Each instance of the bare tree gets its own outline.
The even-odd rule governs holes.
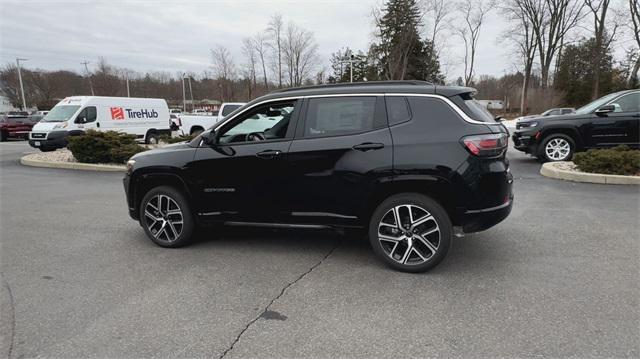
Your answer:
[[[541,70],[541,86],[544,88],[548,87],[550,70],[556,55],[561,50],[565,37],[572,29],[576,27],[583,16],[582,11],[584,5],[583,0],[522,0],[522,7],[526,16],[532,25],[532,28],[535,39]]]
[[[437,52],[439,52],[441,48],[441,44],[438,40],[438,35],[448,26],[445,22],[453,10],[453,5],[450,1],[444,0],[425,0],[421,3],[424,10],[425,19],[431,19],[431,25],[427,23],[430,40],[433,44]]]
[[[486,15],[491,9],[493,5],[493,1],[488,1],[480,0],[476,1],[472,0],[463,0],[458,5],[458,10],[461,14],[463,19],[463,25],[456,28],[458,35],[463,39],[465,47],[464,62],[464,74],[465,86],[469,86],[473,82],[475,58],[480,31]]]
[[[284,61],[288,75],[288,86],[300,86],[309,78],[317,62],[317,54],[318,46],[315,41],[313,33],[307,30],[300,28],[293,23],[289,23],[286,30],[283,45],[283,53]]]
[[[252,99],[252,90],[255,89],[257,83],[256,66],[257,60],[257,56],[253,40],[252,38],[244,38],[243,41],[242,52],[246,59],[245,68],[245,77],[249,80],[248,93],[249,91],[248,97]]]
[[[262,69],[263,80],[264,80],[265,91],[269,90],[267,73],[266,70],[266,63],[267,50],[269,45],[267,40],[265,36],[261,33],[257,33],[253,39],[254,47],[261,65]]]
[[[235,76],[235,65],[228,49],[224,46],[218,45],[216,48],[211,50],[213,65],[213,70],[218,82],[218,84],[221,90],[221,96],[223,101],[233,97],[233,87],[231,82]]]
[[[640,0],[629,0],[629,13],[631,20],[631,22],[629,26],[634,36],[634,38],[638,47],[638,52],[640,52]],[[629,76],[628,83],[630,87],[636,83],[637,83],[640,69],[640,54],[637,54],[633,68]]]
[[[599,98],[600,73],[600,69],[603,58],[606,54],[611,42],[614,40],[618,26],[618,22],[614,22],[607,30],[607,16],[610,6],[611,0],[584,0],[585,5],[590,11],[593,16],[594,26],[594,31],[595,47],[593,56],[591,60],[593,75],[592,98],[593,99]]]
[[[278,86],[282,88],[282,57],[283,49],[282,51],[283,40],[284,22],[281,14],[274,14],[271,19],[268,25],[267,31],[270,35],[272,39],[271,43],[274,53],[275,64],[276,70],[276,76],[278,80]]]
[[[533,26],[525,12],[525,1],[521,0],[512,0],[502,4],[502,9],[508,19],[511,23],[511,27],[507,30],[507,34],[506,38],[510,39],[516,46],[516,52],[523,70],[523,77],[520,104],[520,112],[522,116],[527,112],[528,104],[527,100],[528,96],[529,83],[531,79],[533,66],[536,53],[536,43],[533,31]]]

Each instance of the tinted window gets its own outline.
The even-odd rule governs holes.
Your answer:
[[[470,111],[470,114],[473,119],[477,121],[488,122],[495,122],[495,117],[481,104],[474,99],[468,99],[464,101],[466,105]]]
[[[411,114],[405,97],[395,96],[387,96],[386,99],[387,116],[388,114],[389,125],[392,125],[407,121],[411,118]]]
[[[369,131],[376,127],[375,116],[375,111],[376,97],[344,97],[340,98],[314,98],[310,99],[306,115],[304,134],[305,137],[333,136]]]
[[[562,112],[562,114],[568,114],[572,113],[572,110],[570,109],[563,109]]]
[[[618,99],[613,101],[612,104],[616,107],[615,112],[640,112],[640,92],[636,93],[633,93],[623,96]]]

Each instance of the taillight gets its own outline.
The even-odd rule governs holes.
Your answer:
[[[501,155],[506,150],[508,143],[508,135],[503,133],[498,134],[488,134],[467,136],[462,139],[462,142],[469,152],[476,156],[483,157],[493,157]]]

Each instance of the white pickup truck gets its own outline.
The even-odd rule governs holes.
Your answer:
[[[194,115],[182,114],[178,115],[177,123],[179,127],[178,131],[180,135],[196,135],[213,126],[229,114],[244,105],[246,103],[223,103],[220,108],[217,115]]]

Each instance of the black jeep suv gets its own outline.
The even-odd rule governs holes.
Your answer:
[[[129,162],[124,182],[130,216],[139,222],[152,241],[163,247],[177,247],[187,243],[196,227],[214,224],[295,228],[367,229],[374,252],[395,269],[417,272],[432,268],[444,258],[450,246],[454,226],[466,232],[481,231],[495,225],[508,216],[512,206],[512,180],[506,155],[509,132],[472,98],[473,89],[460,87],[442,87],[423,82],[397,82],[374,82],[287,89],[263,96],[245,105],[190,142],[173,145],[135,155]]]
[[[640,144],[640,89],[612,93],[596,100],[580,108],[573,114],[558,116],[536,117],[517,122],[513,137],[514,147],[519,150],[537,156],[542,162],[551,161],[569,161],[576,151],[582,151],[592,148],[603,148],[621,145],[627,145],[634,148],[638,148]]]

